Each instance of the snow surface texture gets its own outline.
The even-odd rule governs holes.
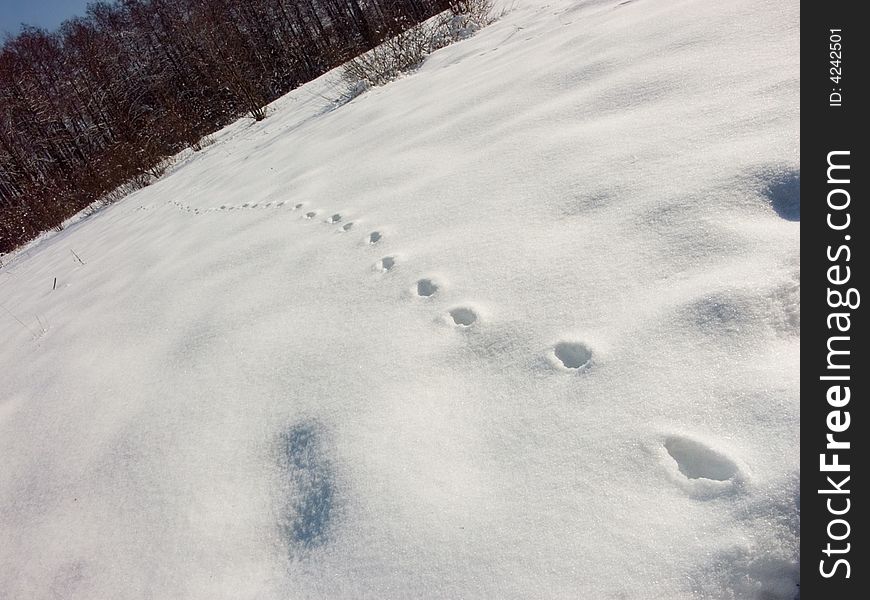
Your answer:
[[[240,121],[216,135],[216,143],[184,160],[157,183],[25,250],[0,271],[0,361],[0,595],[4,598],[588,598],[795,598],[798,580],[799,119],[798,2],[675,0],[521,2],[516,9],[477,35],[433,54],[417,72],[338,107],[330,104],[336,77],[328,75],[280,99],[265,122]]]

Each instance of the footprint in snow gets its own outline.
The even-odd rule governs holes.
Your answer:
[[[309,220],[313,219],[316,215],[317,214],[316,211],[310,211],[306,213],[304,217]]]
[[[354,224],[353,222],[348,222],[342,226],[342,230],[346,232],[351,230]]]
[[[703,498],[708,498],[732,491],[742,483],[743,478],[741,470],[736,462],[721,452],[700,441],[681,435],[671,435],[664,440],[663,446],[679,473],[677,481],[694,495]]]
[[[337,213],[333,215],[328,219],[327,218],[327,223],[333,224],[337,224],[338,223],[342,220],[342,216],[338,213]]]
[[[369,235],[367,239],[369,244],[375,244],[379,242],[382,238],[382,234],[378,231],[374,231],[369,234]]]
[[[430,279],[426,278],[417,281],[415,288],[417,297],[431,297],[438,291],[439,287],[437,284]]]
[[[457,307],[450,310],[449,313],[451,319],[456,326],[462,328],[466,328],[471,326],[479,319],[475,311],[467,307]]]
[[[575,342],[567,342],[563,341],[556,344],[553,348],[553,357],[558,367],[572,371],[583,371],[591,365],[592,355],[591,349],[583,343]]]
[[[394,256],[387,256],[380,260],[377,264],[377,268],[383,272],[387,272],[393,269],[396,263],[396,260]]]
[[[304,205],[304,203],[299,203],[294,206],[294,210],[296,210],[301,209]]]

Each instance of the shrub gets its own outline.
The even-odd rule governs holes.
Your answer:
[[[385,41],[371,50],[347,62],[342,71],[342,79],[346,88],[345,96],[353,97],[373,86],[383,85],[419,67],[429,54],[452,43],[469,37],[482,28],[496,20],[493,10],[493,0],[460,0],[454,2],[452,8]]]

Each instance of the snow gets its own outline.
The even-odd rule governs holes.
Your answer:
[[[432,55],[418,71],[338,106],[337,75],[329,74],[278,100],[264,122],[239,121],[217,134],[215,144],[184,158],[156,183],[24,250],[0,268],[0,596],[11,598],[794,598],[798,590],[799,494],[799,6],[797,1],[520,0],[502,20]]]

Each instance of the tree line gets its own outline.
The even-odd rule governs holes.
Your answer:
[[[258,120],[265,117],[265,104],[454,4],[457,0],[118,0],[89,4],[86,15],[68,20],[56,32],[27,26],[4,42],[0,54],[0,253],[9,251],[47,229],[58,228],[65,219],[124,184],[144,182],[159,172],[166,158],[189,146],[195,148],[203,136],[246,114]]]

